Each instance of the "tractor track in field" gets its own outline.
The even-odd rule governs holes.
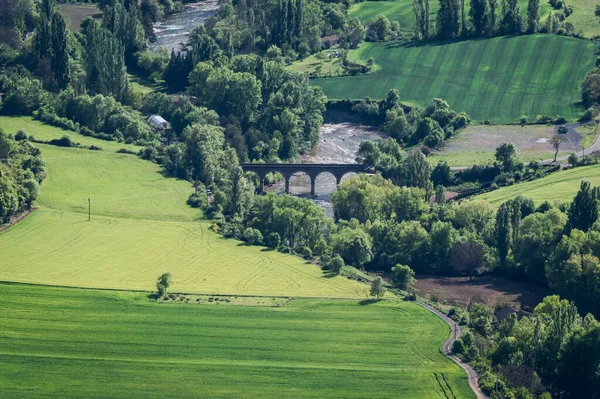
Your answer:
[[[438,316],[450,326],[453,331],[453,334],[446,341],[442,343],[440,351],[466,371],[469,385],[475,394],[477,399],[489,399],[489,397],[482,392],[478,384],[479,376],[477,371],[473,369],[470,365],[461,361],[457,356],[453,355],[451,349],[454,341],[462,335],[463,331],[461,327],[453,320],[435,308],[421,301],[417,301],[417,303]]]

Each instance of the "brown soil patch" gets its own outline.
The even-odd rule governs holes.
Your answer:
[[[61,4],[57,6],[59,11],[65,20],[68,28],[72,31],[79,32],[81,29],[81,21],[85,18],[89,16],[97,20],[101,20],[102,16],[102,13],[100,9],[94,5],[88,4]]]
[[[517,282],[499,277],[491,276],[475,277],[471,283],[468,277],[442,277],[422,275],[416,275],[417,281],[415,286],[421,296],[428,297],[432,294],[439,296],[439,300],[462,307],[466,307],[470,298],[480,297],[488,307],[509,304],[527,310],[531,310],[549,293],[547,289],[537,285],[521,282]]]

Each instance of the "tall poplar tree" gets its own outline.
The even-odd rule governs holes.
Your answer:
[[[413,11],[415,15],[415,35],[417,39],[424,40],[428,40],[430,32],[430,5],[429,0],[413,0]]]
[[[63,18],[59,13],[55,11],[52,16],[51,27],[52,34],[51,41],[52,48],[51,65],[57,82],[60,89],[64,89],[68,86],[70,79],[69,57],[67,41],[68,41],[66,26]]]
[[[489,22],[489,18],[488,5],[487,0],[471,0],[470,4],[471,6],[469,14],[471,20],[474,26],[476,36],[483,36],[488,28]]]
[[[489,2],[489,34],[493,36],[496,30],[497,18],[498,0],[488,0]]]
[[[440,7],[437,16],[436,25],[437,35],[442,39],[455,39],[458,35],[460,31],[460,25],[459,14],[460,8],[458,0],[439,0]]]
[[[527,14],[528,18],[528,25],[527,29],[528,33],[536,33],[538,30],[540,22],[540,0],[528,0]]]

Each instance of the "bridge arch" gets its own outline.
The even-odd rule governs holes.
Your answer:
[[[336,184],[339,184],[344,176],[349,173],[360,173],[366,171],[362,165],[354,164],[250,164],[241,164],[243,170],[247,172],[254,172],[258,176],[260,183],[260,191],[264,193],[264,179],[267,173],[272,172],[277,172],[281,173],[285,180],[285,192],[289,194],[289,184],[291,176],[295,173],[302,172],[306,173],[309,177],[311,181],[311,196],[315,196],[315,185],[317,177],[322,173],[327,172],[332,174],[336,179]]]

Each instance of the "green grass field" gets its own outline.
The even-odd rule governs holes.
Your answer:
[[[0,233],[0,280],[84,287],[153,290],[157,276],[166,271],[173,273],[174,289],[178,292],[317,297],[365,297],[367,286],[343,277],[330,277],[315,266],[295,257],[226,239],[211,231],[201,212],[187,206],[185,202],[193,190],[189,182],[164,177],[159,166],[133,155],[110,152],[121,147],[119,143],[107,142],[52,128],[27,118],[1,118],[0,126],[11,133],[21,128],[39,138],[50,139],[69,134],[74,140],[106,147],[105,152],[37,144],[47,165],[48,175],[38,199],[40,209],[18,224]],[[91,198],[92,222],[87,222],[87,198]]]
[[[495,205],[499,205],[507,200],[515,197],[521,194],[532,199],[537,204],[547,201],[554,202],[552,201],[570,202],[575,196],[580,186],[582,180],[587,180],[594,186],[600,185],[600,165],[594,165],[557,172],[544,178],[499,189],[476,197],[478,199],[485,200]]]
[[[540,114],[555,116],[559,114],[569,119],[575,119],[583,110],[578,105],[580,98],[580,85],[587,73],[594,67],[598,45],[589,41],[550,35],[529,35],[516,37],[503,37],[481,40],[470,40],[456,43],[419,45],[403,43],[365,43],[353,55],[364,61],[372,56],[381,69],[368,75],[313,79],[312,84],[321,86],[329,99],[384,98],[391,88],[399,89],[402,100],[424,106],[433,98],[444,98],[454,110],[465,111],[478,121],[489,120],[495,123],[515,123],[524,114],[532,121]]]
[[[101,291],[1,284],[0,289],[0,306],[3,312],[0,324],[0,396],[7,398],[103,398],[116,397],[139,398],[380,398],[400,397],[404,399],[473,398],[464,372],[439,352],[439,345],[449,334],[449,328],[444,322],[414,303],[386,301],[362,306],[355,301],[296,300],[283,307],[259,307],[157,304],[141,293]]]

